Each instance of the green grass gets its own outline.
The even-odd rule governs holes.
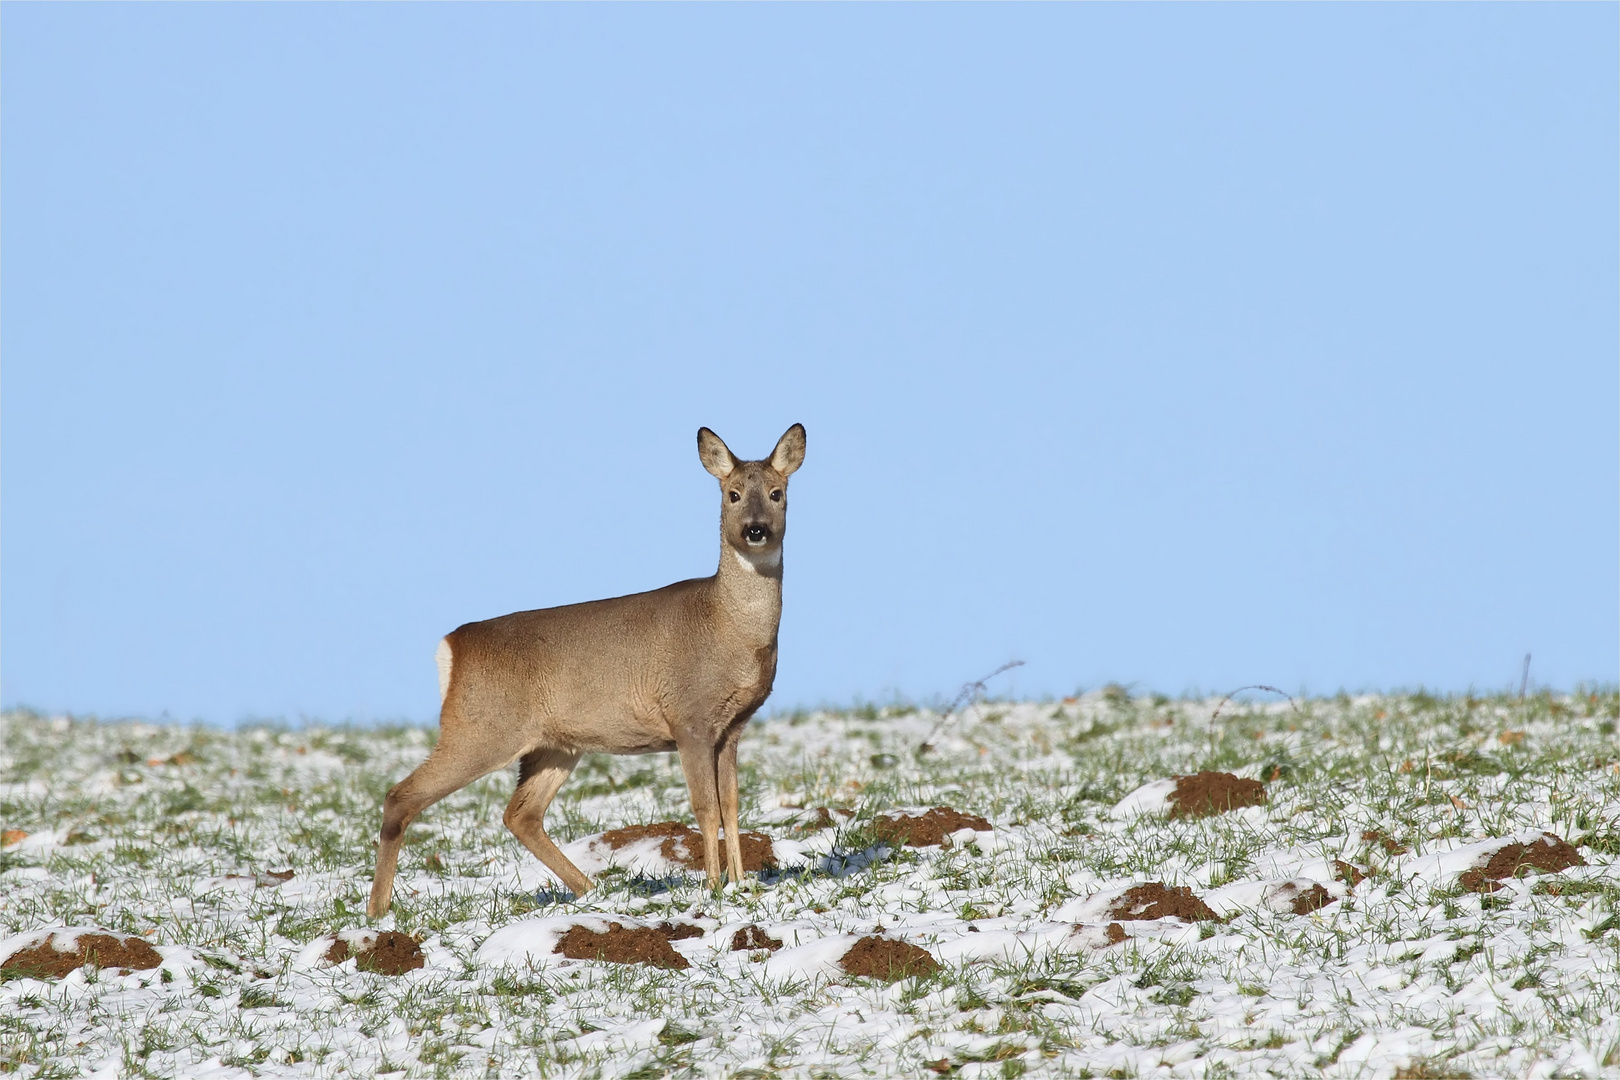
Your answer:
[[[424,936],[433,965],[404,979],[292,965],[300,947],[361,924],[382,794],[428,752],[434,733],[409,728],[222,731],[7,715],[0,726],[0,827],[57,836],[59,843],[0,851],[0,928],[8,934],[56,924],[93,924],[184,949],[190,959],[147,987],[105,971],[78,988],[17,978],[0,984],[0,1075],[75,1076],[116,1057],[129,1075],[177,1075],[212,1057],[249,1075],[369,1075],[395,1067],[411,1075],[920,1075],[931,1061],[973,1075],[1151,1075],[1172,1057],[1200,1075],[1298,1075],[1318,1069],[1373,1075],[1368,1043],[1421,1033],[1399,1065],[1418,1075],[1514,1076],[1540,1066],[1576,1074],[1620,1066],[1620,753],[1615,736],[1620,696],[1608,688],[1526,699],[1417,694],[1226,706],[1211,725],[1211,702],[1135,697],[1115,686],[1078,702],[992,703],[949,720],[925,754],[917,746],[938,717],[893,703],[756,724],[742,744],[743,824],[787,838],[781,801],[856,810],[819,836],[847,851],[868,846],[876,815],[942,803],[990,818],[1007,846],[900,852],[864,873],[710,896],[696,878],[649,897],[613,873],[582,907],[543,906],[513,883],[531,860],[499,824],[513,778],[497,772],[432,807],[408,835],[393,928]],[[891,987],[861,979],[765,980],[760,965],[703,960],[684,973],[600,964],[485,971],[473,957],[491,931],[531,915],[594,909],[657,918],[698,912],[724,922],[810,920],[830,934],[935,917],[1037,926],[1062,904],[1112,883],[1155,880],[1209,890],[1268,876],[1276,860],[1314,855],[1352,860],[1372,875],[1348,897],[1307,917],[1245,911],[1170,943],[1139,938],[1101,951],[1040,954],[1022,963],[966,962]],[[674,756],[586,758],[547,821],[560,843],[626,824],[691,817]],[[1446,844],[1544,827],[1582,845],[1587,871],[1530,879],[1488,896],[1404,880],[1403,868]],[[1267,807],[1195,821],[1114,820],[1110,808],[1144,782],[1205,769],[1225,769],[1267,781]],[[579,1037],[650,1016],[669,1020],[657,1037],[633,1051],[580,1050]],[[212,878],[293,870],[295,886],[237,891],[207,885]],[[120,1012],[119,993],[146,1004]]]

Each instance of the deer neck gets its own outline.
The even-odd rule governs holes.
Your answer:
[[[751,558],[723,540],[716,582],[716,591],[721,606],[731,618],[753,630],[757,629],[765,639],[774,639],[781,612],[782,561],[780,545],[776,546],[773,556],[768,558]]]

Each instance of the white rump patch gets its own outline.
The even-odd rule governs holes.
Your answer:
[[[447,638],[440,641],[435,652],[435,662],[437,667],[439,687],[442,705],[447,693],[450,683],[453,664],[453,656],[450,644]]]

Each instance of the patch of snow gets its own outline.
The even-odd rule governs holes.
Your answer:
[[[1108,813],[1116,819],[1126,819],[1143,815],[1167,813],[1170,808],[1170,797],[1176,789],[1177,781],[1173,779],[1159,779],[1147,783],[1136,789],[1113,806]]]

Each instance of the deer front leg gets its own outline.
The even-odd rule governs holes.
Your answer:
[[[720,851],[719,847],[720,803],[717,784],[716,747],[710,742],[706,732],[677,732],[677,748],[688,786],[692,807],[703,839],[705,867],[710,888],[715,890],[720,884]]]
[[[729,876],[733,882],[742,882],[744,872],[740,842],[741,832],[739,822],[739,799],[737,775],[737,754],[741,736],[749,720],[745,717],[735,721],[727,730],[717,751],[717,784]]]

